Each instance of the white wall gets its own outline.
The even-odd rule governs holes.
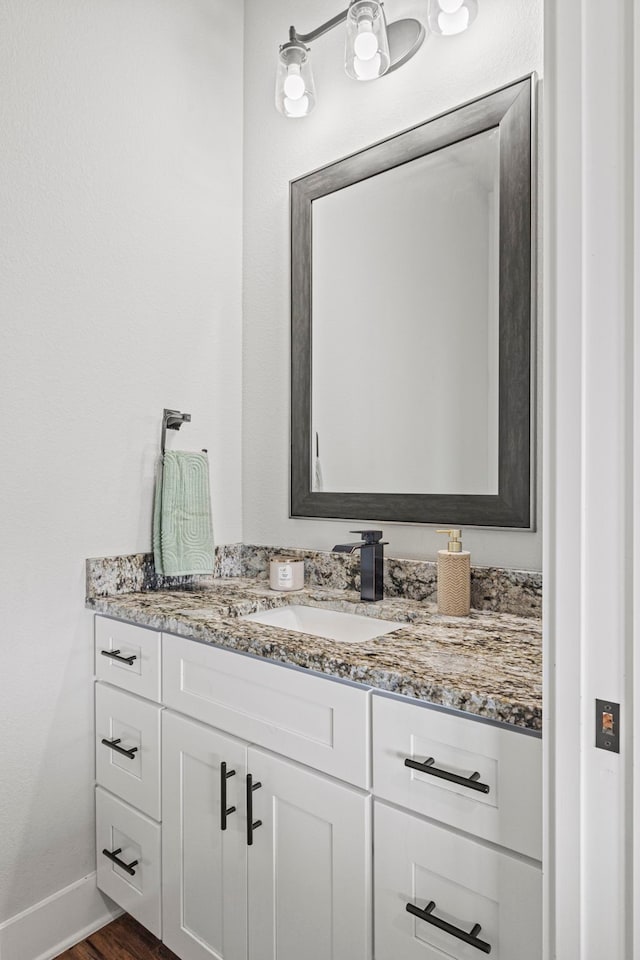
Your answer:
[[[193,422],[171,437],[172,445],[211,451],[215,538],[221,543],[241,540],[241,293],[242,3],[232,0],[5,0],[0,6],[0,401],[2,460],[0,508],[2,627],[0,693],[0,922],[93,871],[92,657],[89,614],[84,611],[84,557],[149,550],[152,482],[163,406],[174,406],[192,414]]]
[[[542,71],[542,14],[540,0],[497,0],[481,4],[478,19],[466,34],[447,40],[431,36],[410,64],[377,82],[357,84],[347,78],[342,68],[344,34],[338,28],[314,43],[312,54],[317,96],[316,110],[306,119],[286,120],[274,108],[274,79],[278,45],[286,40],[291,22],[302,32],[309,31],[337,11],[323,0],[308,0],[303,5],[289,0],[245,0],[245,127],[243,471],[245,542],[328,548],[343,540],[354,522],[289,519],[289,286],[288,193],[290,180],[533,71]],[[465,530],[465,543],[475,563],[539,570],[541,566],[541,533]],[[431,526],[384,523],[390,555],[431,559],[443,544]],[[388,20],[411,15],[426,19],[425,0],[388,0],[386,9]]]

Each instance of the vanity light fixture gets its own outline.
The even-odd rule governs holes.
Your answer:
[[[428,24],[430,29],[435,35],[450,36],[461,33],[469,27],[477,15],[478,9],[477,0],[429,0],[428,17]]]
[[[425,36],[425,28],[418,20],[411,18],[399,20],[387,25],[382,2],[378,0],[351,0],[349,7],[307,34],[298,33],[293,25],[289,30],[289,41],[280,47],[276,84],[276,107],[286,117],[298,118],[309,114],[315,103],[315,90],[310,62],[310,48],[306,46],[346,20],[345,54],[345,71],[351,78],[362,81],[372,80],[396,69],[410,59],[421,46]]]

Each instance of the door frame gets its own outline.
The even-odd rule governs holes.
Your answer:
[[[621,0],[604,8],[588,0],[545,0],[544,151],[544,496],[543,509],[545,590],[544,607],[545,904],[544,935],[546,960],[589,960],[605,956],[610,960],[640,956],[640,917],[633,918],[633,893],[640,878],[640,852],[633,852],[634,826],[640,826],[640,719],[636,705],[640,698],[639,617],[634,595],[640,597],[640,510],[634,511],[634,502],[640,504],[640,268],[638,254],[640,247],[640,13],[634,13],[634,0]],[[615,699],[621,704],[620,754],[597,750],[594,745],[596,697]]]

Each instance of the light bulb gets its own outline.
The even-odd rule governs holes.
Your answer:
[[[362,17],[358,23],[358,33],[354,42],[354,53],[359,60],[366,61],[372,59],[378,51],[378,42],[373,30],[372,20]]]
[[[433,34],[443,36],[451,36],[462,33],[474,22],[478,13],[478,0],[429,0],[428,15],[428,23]]]
[[[454,13],[441,12],[438,16],[438,25],[442,35],[452,35],[465,31],[469,24],[469,9],[465,6],[463,6]]]
[[[383,7],[379,0],[352,0],[347,12],[345,42],[345,69],[348,76],[358,81],[376,79],[388,70],[390,62],[390,53]]]
[[[381,68],[381,55],[377,53],[369,59],[364,59],[354,58],[353,63],[353,67],[358,79],[363,80],[368,80],[375,79],[380,76]]]
[[[294,118],[304,116],[309,112],[310,106],[309,97],[305,95],[297,99],[293,99],[285,97],[283,102],[286,116]]]
[[[297,40],[293,40],[281,46],[279,52],[275,91],[275,104],[278,111],[286,117],[293,118],[306,116],[313,110],[315,103],[315,89],[309,56],[309,50],[304,44]]]
[[[296,63],[290,63],[287,69],[287,76],[284,82],[284,92],[285,98],[293,101],[298,100],[305,94],[305,84],[300,72],[300,65]]]

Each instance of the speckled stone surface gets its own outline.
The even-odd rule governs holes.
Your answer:
[[[214,580],[224,577],[236,577],[242,575],[242,544],[215,547],[214,575],[193,575],[178,577],[161,576],[155,573],[153,554],[139,554],[100,558],[91,558],[86,561],[86,599],[144,591],[151,591],[167,589],[184,590],[202,589],[213,584]]]
[[[362,603],[354,590],[312,586],[298,593],[273,593],[262,578],[225,578],[199,588],[192,584],[185,589],[150,589],[107,596],[95,592],[87,598],[87,605],[94,611],[152,628],[339,677],[535,731],[542,730],[541,625],[537,618],[475,610],[469,618],[449,618],[438,615],[434,603],[390,596],[376,604]],[[363,643],[346,644],[240,619],[241,615],[298,602],[396,621],[401,625],[389,635]]]
[[[359,556],[309,550],[235,544],[216,547],[214,577],[246,577],[268,579],[269,561],[273,556],[285,554],[305,561],[305,582],[312,586],[359,591]],[[542,574],[491,567],[472,567],[471,600],[473,609],[537,618],[541,617],[542,587]],[[211,581],[211,577],[160,578],[155,574],[152,555],[140,554],[131,556],[87,560],[87,596],[92,597],[142,590],[154,590],[166,587],[188,590],[206,587]],[[432,562],[385,558],[384,592],[386,597],[436,602],[437,587],[436,564]]]
[[[472,566],[471,601],[473,609],[509,613],[519,616],[541,617],[542,575],[536,572],[516,571],[501,568]],[[241,576],[267,578],[269,560],[275,555],[284,554],[305,560],[305,579],[310,585],[344,589],[359,590],[359,556],[299,549],[246,545],[242,546]],[[387,557],[385,561],[384,590],[386,597],[401,597],[436,602],[437,582],[436,562],[399,559]]]

